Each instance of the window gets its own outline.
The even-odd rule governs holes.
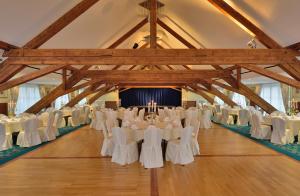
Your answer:
[[[245,96],[241,95],[237,93],[234,93],[232,99],[232,101],[239,105],[240,106],[244,108],[246,108],[247,104],[246,105],[246,100]]]
[[[262,84],[261,89],[260,96],[274,107],[278,110],[284,112],[285,112],[285,107],[284,107],[282,95],[280,85],[276,83],[272,84]]]
[[[216,96],[215,95],[214,102],[220,105],[224,105],[224,101],[218,97]]]
[[[58,109],[62,108],[63,106],[69,102],[69,99],[68,94],[66,94],[62,96],[57,98],[55,101],[55,108]]]
[[[20,86],[18,98],[15,111],[15,114],[19,114],[24,112],[30,107],[40,100],[41,98],[38,85],[30,84],[25,84]]]
[[[78,102],[78,105],[83,105],[87,103],[87,101],[86,97],[84,98]],[[84,90],[85,89],[80,89],[79,92],[79,94],[83,92]]]

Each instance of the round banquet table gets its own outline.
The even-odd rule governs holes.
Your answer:
[[[287,126],[287,128],[292,130],[294,135],[295,136],[299,135],[300,129],[300,117],[295,117],[287,116],[289,117],[285,117],[282,119],[286,120]],[[263,124],[272,126],[272,119],[269,115],[268,117],[264,118],[264,120]]]
[[[174,123],[170,121],[168,122],[159,122],[161,121],[151,124],[154,126],[158,128],[159,128],[159,130],[163,139],[163,140],[167,141],[179,138],[181,134],[182,129],[182,125],[176,126],[175,125]],[[130,125],[126,127],[122,127],[125,129],[127,133],[128,139],[138,142],[144,139],[144,133],[147,128],[151,125],[149,122],[145,121],[139,121],[141,122],[136,122],[130,123]]]

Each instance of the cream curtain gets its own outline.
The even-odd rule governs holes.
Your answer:
[[[286,111],[290,110],[289,109],[289,103],[288,105],[289,101],[289,86],[285,84],[280,84],[282,96],[284,106]]]
[[[8,90],[7,91],[8,99],[12,104],[11,103],[9,109],[8,107],[9,111],[8,110],[9,114],[14,115],[15,115],[16,104],[17,104],[19,93],[19,87],[17,86],[12,88]]]

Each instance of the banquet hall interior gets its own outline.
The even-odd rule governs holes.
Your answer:
[[[299,195],[300,185],[300,27],[300,0],[97,0],[0,0],[0,195],[149,195],[153,196],[210,195],[258,195],[287,196]]]

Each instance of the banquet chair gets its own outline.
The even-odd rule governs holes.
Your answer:
[[[262,122],[257,113],[253,113],[251,116],[252,125],[251,127],[250,134],[251,132],[251,137],[253,137],[257,139],[270,139],[271,137],[271,127],[266,125],[261,124]]]
[[[191,147],[191,143],[192,137],[193,127],[191,126],[187,126],[189,127],[185,127],[181,133],[181,137],[180,140],[172,140],[168,142],[166,153],[166,160],[169,161],[170,161],[175,164],[179,164],[183,165],[188,164],[194,161],[193,152]]]
[[[212,127],[211,118],[211,111],[209,110],[205,110],[204,109],[203,114],[200,120],[200,124],[201,128],[203,128],[208,129]]]
[[[275,111],[270,114],[271,117],[275,117],[279,116],[283,117],[287,116],[287,114],[283,112],[279,111]]]
[[[145,130],[144,135],[144,141],[142,145],[141,153],[140,158],[140,163],[146,168],[154,168],[163,167],[163,160],[161,143],[162,141],[162,137],[160,133],[159,129],[154,126],[150,126]]]
[[[5,114],[0,114],[0,119],[8,119],[8,116],[4,115]]]
[[[6,150],[12,147],[12,134],[7,132],[6,133],[6,129],[5,124],[0,122],[0,151]]]
[[[38,128],[38,132],[39,131],[42,142],[44,142],[51,141],[56,139],[56,133],[54,123],[54,113],[50,113],[49,116],[47,124],[47,126],[43,126]]]
[[[229,114],[229,110],[225,108],[222,109],[222,114],[221,123],[224,124],[234,124],[234,121],[232,116],[230,115]]]
[[[118,127],[118,125],[113,121],[109,119],[108,118],[105,122],[105,127],[107,131],[109,136],[112,136],[112,131],[113,127]]]
[[[19,133],[17,140],[17,145],[19,145],[21,147],[29,147],[41,144],[42,142],[38,129],[39,124],[39,120],[36,118],[33,118],[26,120],[23,122],[22,121],[22,126],[23,130]]]
[[[53,124],[56,136],[60,136],[58,135],[60,134],[58,128],[62,128],[61,127],[63,120],[63,115],[61,111],[57,111],[56,113],[55,111],[54,118],[54,122]]]
[[[91,123],[94,125],[92,125],[97,131],[104,130],[105,122],[104,113],[100,111],[96,111],[95,114],[95,120]]]
[[[191,124],[191,125],[193,128],[192,136],[191,145],[192,151],[194,156],[195,155],[199,155],[200,153],[200,149],[198,141],[198,135],[201,123],[201,122],[197,120],[197,121],[194,120]]]
[[[142,121],[144,120],[145,110],[146,109],[141,109],[138,114],[138,118],[141,122]]]
[[[126,131],[122,128],[118,127],[114,127],[112,130],[113,134],[113,140],[114,146],[112,156],[112,162],[117,163],[121,165],[130,164],[138,160],[138,150],[137,143],[134,141],[132,141],[127,138]]]
[[[40,114],[39,119],[42,120],[43,126],[46,126],[47,124],[48,119],[49,117],[49,113],[47,112],[42,112],[44,113]],[[24,115],[26,116],[30,114],[25,114],[27,115],[23,114]]]
[[[107,126],[104,126],[102,131],[104,138],[101,150],[101,155],[104,156],[112,156],[113,150],[113,142],[112,135],[109,135],[109,133],[106,127]]]
[[[158,114],[160,121],[161,121],[165,119],[165,113],[163,109],[158,109]]]
[[[249,122],[249,111],[245,109],[241,109],[239,112],[238,121],[238,125],[243,126],[247,126]]]
[[[273,117],[272,119],[272,123],[273,129],[271,137],[271,142],[275,144],[280,144],[284,145],[286,144],[293,143],[294,141],[294,137],[293,133],[291,129],[287,129],[286,124],[286,120],[283,119],[279,117]]]
[[[76,109],[72,111],[72,114],[70,118],[69,116],[68,122],[68,126],[73,126],[71,127],[79,126],[80,124],[80,110]]]
[[[83,124],[88,124],[90,121],[89,117],[90,113],[90,108],[88,106],[84,106],[84,111]]]

